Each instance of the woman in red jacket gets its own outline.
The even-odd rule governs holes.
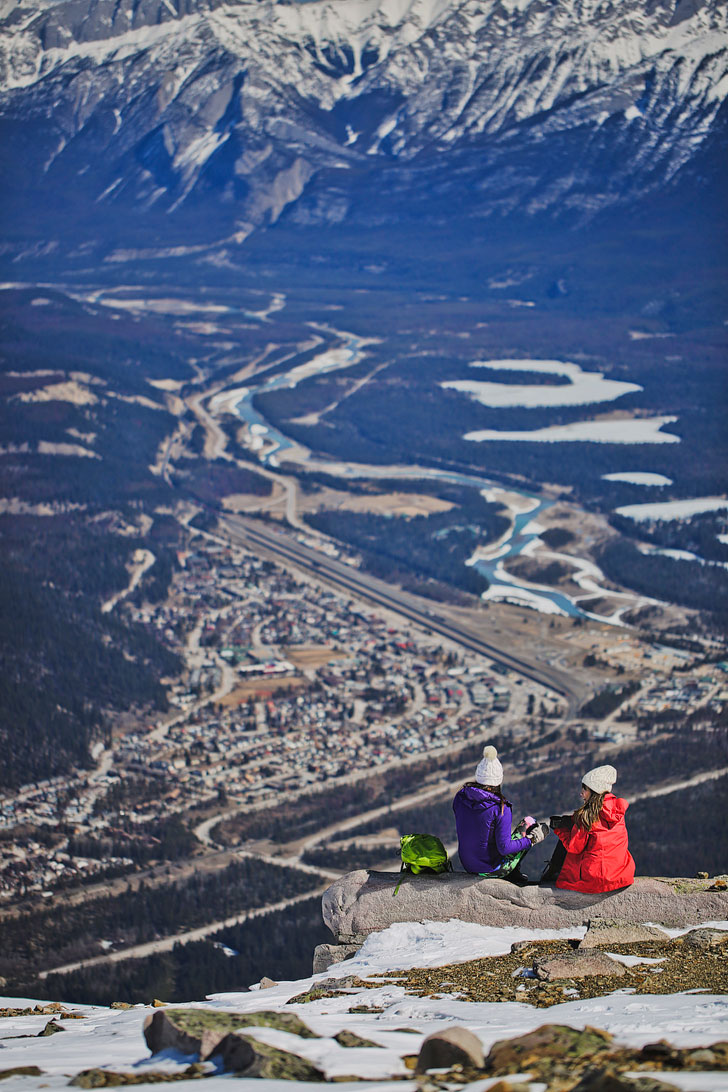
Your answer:
[[[628,849],[628,837],[624,818],[628,805],[627,801],[612,795],[611,789],[618,776],[615,767],[605,765],[589,771],[583,778],[581,793],[583,804],[571,817],[552,817],[551,825],[563,846],[559,855],[563,860],[556,882],[556,887],[590,893],[603,893],[631,885],[634,879],[635,863]],[[555,853],[548,871],[553,875],[554,867],[558,864]]]

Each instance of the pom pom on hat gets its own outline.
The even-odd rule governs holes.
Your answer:
[[[503,768],[497,756],[497,751],[495,747],[491,745],[486,745],[483,751],[483,757],[478,765],[476,769],[475,777],[476,781],[483,785],[490,786],[498,786],[502,784],[503,778]]]
[[[612,765],[604,765],[595,768],[587,772],[582,779],[582,784],[597,794],[601,794],[610,792],[614,783],[617,779],[617,771]]]

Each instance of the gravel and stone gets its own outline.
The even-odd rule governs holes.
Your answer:
[[[474,1002],[519,1001],[544,1009],[571,999],[603,996],[618,989],[631,988],[637,994],[669,994],[697,988],[713,994],[728,994],[728,962],[723,945],[701,948],[692,943],[690,933],[672,940],[668,938],[611,946],[603,972],[581,976],[578,972],[579,958],[605,953],[581,952],[568,941],[544,941],[520,942],[508,955],[486,957],[467,962],[432,968],[392,972],[387,977],[415,995],[432,997],[451,996]],[[660,961],[626,966],[611,958],[612,955],[633,956]],[[561,966],[560,977],[539,978],[537,967]],[[573,961],[573,974],[568,974],[569,962]]]

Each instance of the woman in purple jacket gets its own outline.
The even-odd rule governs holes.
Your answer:
[[[545,838],[544,827],[528,817],[520,822],[516,837],[512,836],[512,806],[502,794],[503,769],[494,746],[485,746],[481,760],[476,769],[475,781],[466,783],[457,793],[453,802],[458,838],[458,849],[461,862],[467,871],[476,874],[507,877],[520,882],[528,882],[519,873],[518,866],[526,851]]]

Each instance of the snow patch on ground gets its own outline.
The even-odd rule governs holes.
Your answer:
[[[631,967],[643,964],[654,965],[664,962],[666,957],[652,958],[644,956],[614,953],[612,952],[605,952],[609,957],[627,967]]]
[[[327,976],[340,977],[354,973],[364,978],[384,974],[389,970],[432,967],[489,956],[508,954],[513,943],[528,939],[581,939],[586,932],[584,926],[557,930],[538,930],[519,928],[495,928],[452,919],[447,922],[396,923],[381,932],[371,934],[357,954],[345,963],[335,965],[327,972]]]

